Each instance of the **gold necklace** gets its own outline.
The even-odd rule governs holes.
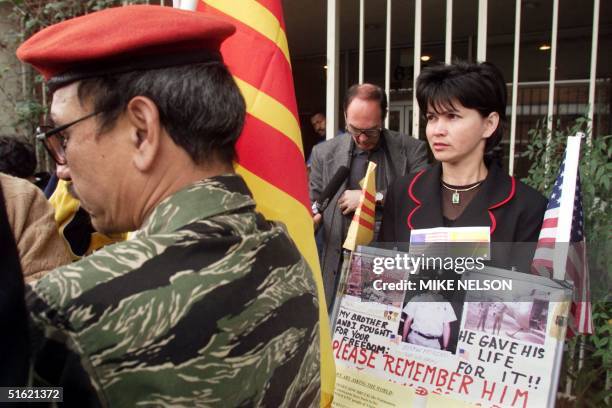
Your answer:
[[[441,179],[441,182],[442,186],[448,190],[453,191],[452,198],[452,203],[457,205],[460,204],[460,196],[459,192],[466,192],[474,189],[478,187],[482,184],[483,180],[480,181],[469,187],[461,189],[455,188],[455,186],[451,186],[447,184],[443,181]]]

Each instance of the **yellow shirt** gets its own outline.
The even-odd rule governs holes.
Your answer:
[[[80,202],[69,193],[68,188],[69,183],[63,180],[59,180],[56,188],[49,201],[55,210],[55,221],[58,226],[60,234],[67,242],[74,260],[80,259],[83,255],[88,255],[106,245],[127,239],[127,233],[109,235],[105,235],[94,230],[87,219],[87,225],[82,225],[75,229],[75,224],[80,223],[84,223],[83,215],[77,215],[80,208]],[[73,233],[68,234],[69,231],[78,231],[77,235]],[[86,250],[82,252],[86,244]]]

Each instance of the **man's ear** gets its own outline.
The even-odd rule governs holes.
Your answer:
[[[149,98],[142,96],[136,96],[129,101],[126,110],[126,117],[130,124],[133,134],[130,135],[130,141],[134,148],[135,153],[133,157],[133,162],[138,169],[142,171],[146,171],[150,169],[156,158],[159,154],[163,133],[159,118],[159,112],[155,103]]]
[[[483,134],[483,138],[487,138],[491,137],[499,125],[500,118],[498,112],[491,112],[485,119],[485,129]]]

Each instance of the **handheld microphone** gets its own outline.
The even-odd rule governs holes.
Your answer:
[[[343,182],[347,179],[350,173],[349,168],[345,166],[341,166],[334,175],[328,184],[322,192],[318,200],[315,201],[312,206],[312,210],[314,215],[321,213],[327,208],[331,199],[337,192],[341,186]]]

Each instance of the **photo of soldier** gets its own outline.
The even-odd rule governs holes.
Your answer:
[[[460,312],[457,305],[453,306],[439,291],[428,291],[419,293],[415,291],[407,291],[402,315],[403,319],[400,323],[398,333],[404,342],[424,347],[454,352],[458,333]]]
[[[549,304],[547,298],[549,294],[532,290],[529,296],[530,301],[524,296],[516,296],[515,301],[503,301],[498,297],[485,294],[476,299],[471,299],[466,303],[467,311],[465,322],[465,329],[471,330],[538,344],[544,344],[546,333]]]
[[[477,329],[484,331],[486,324],[489,311],[490,307],[490,303],[486,302],[480,302],[479,305],[479,321],[477,327]]]

